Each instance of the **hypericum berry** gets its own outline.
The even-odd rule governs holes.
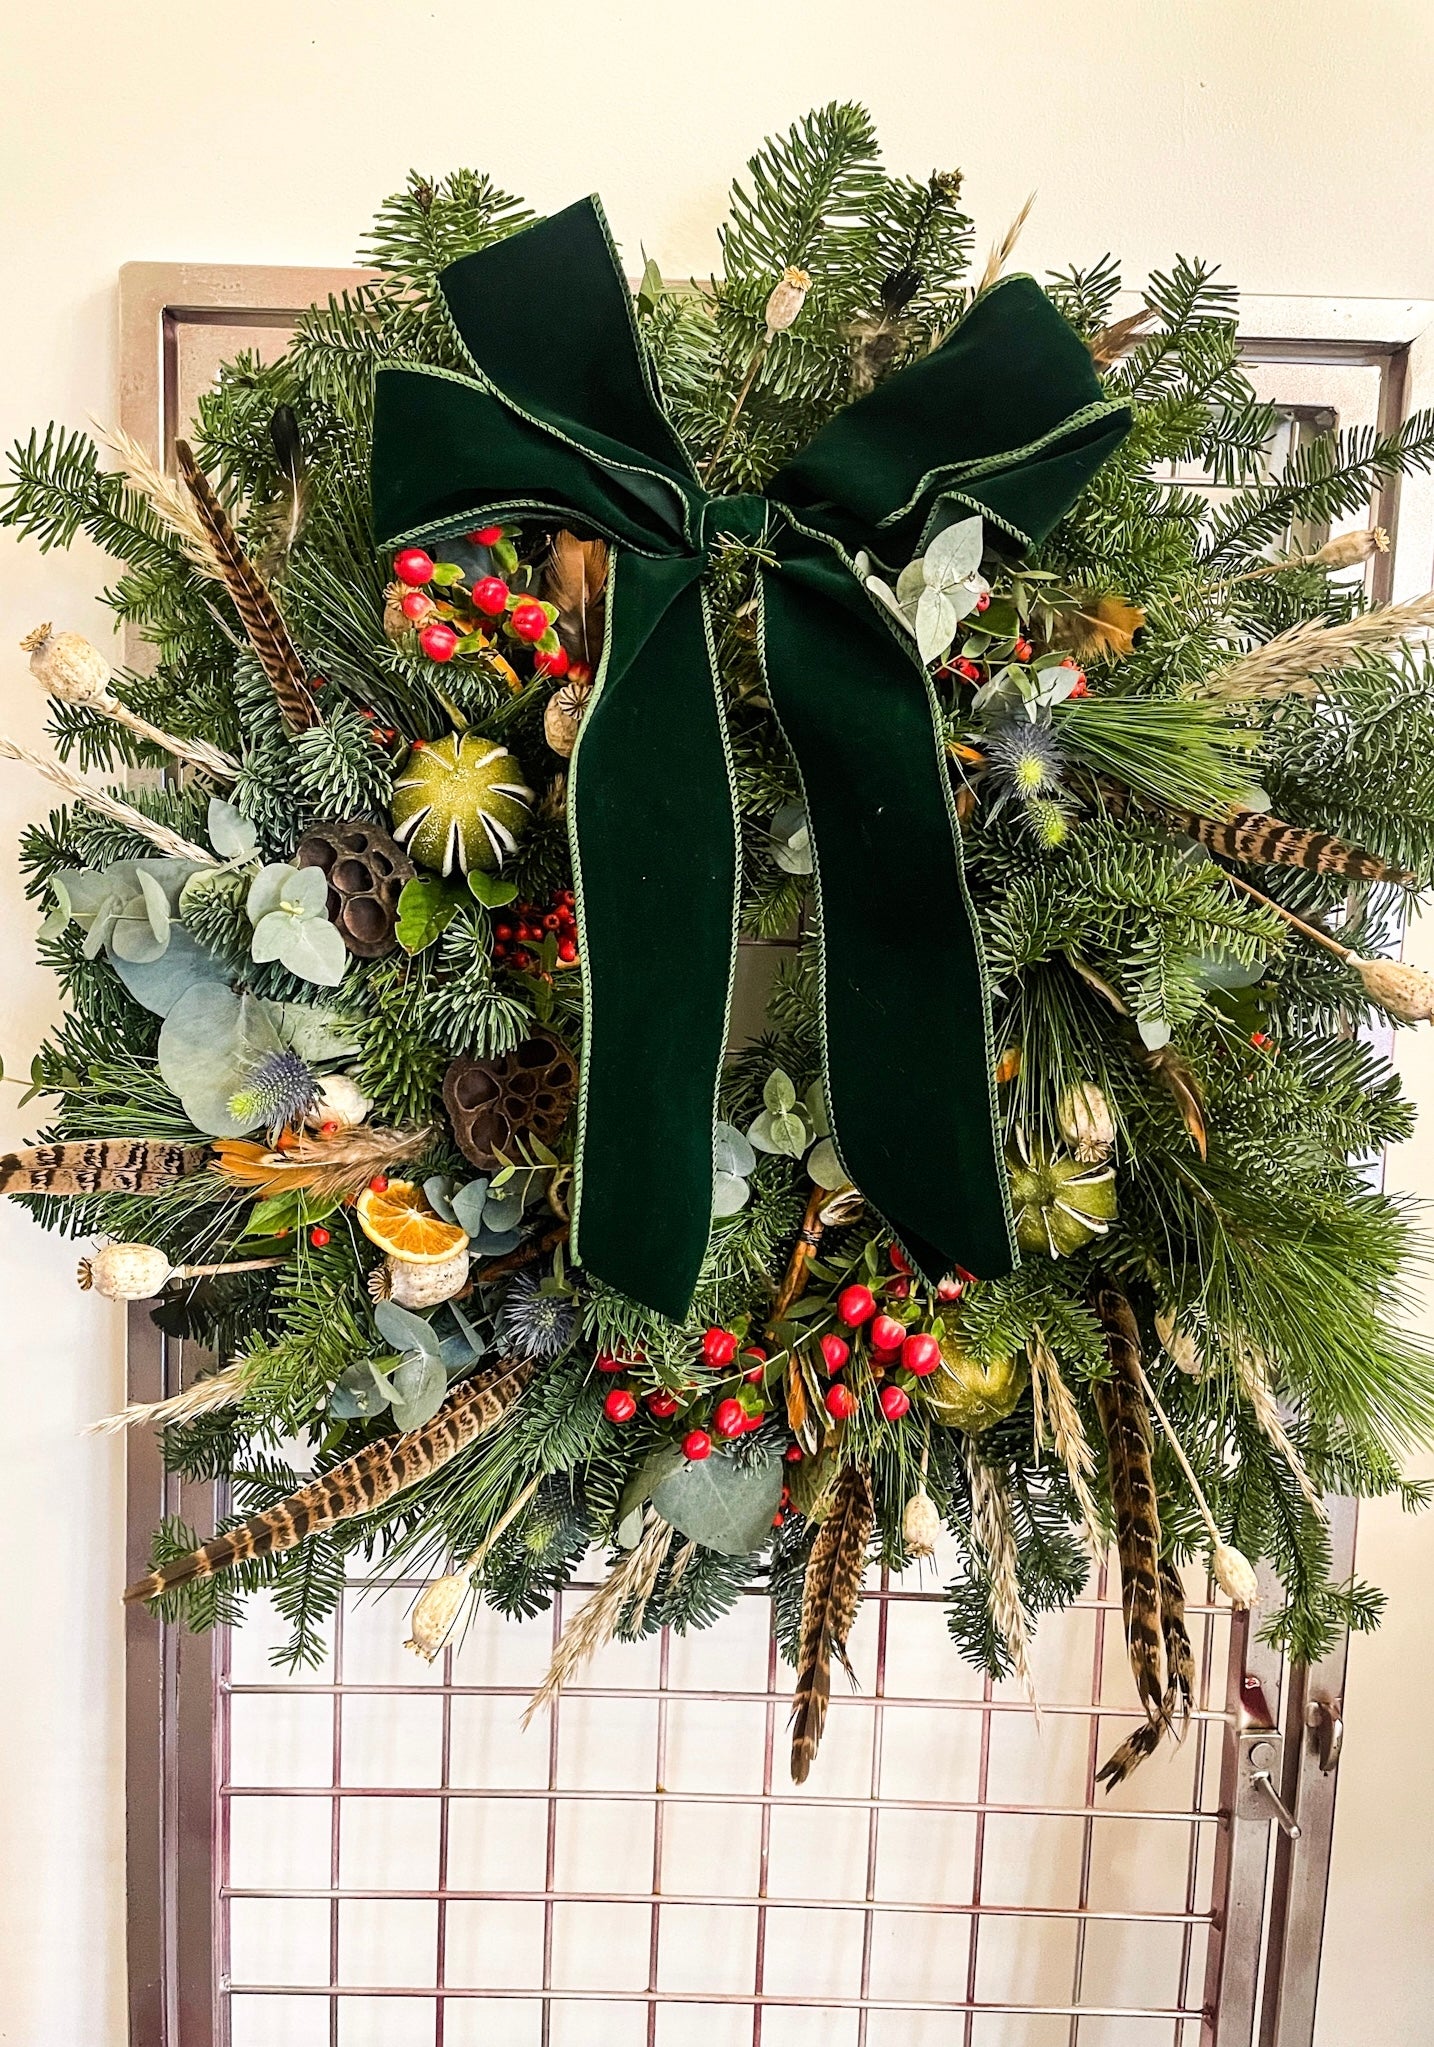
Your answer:
[[[738,1340],[733,1332],[713,1325],[705,1331],[702,1341],[702,1355],[704,1364],[713,1369],[720,1369],[731,1363],[737,1354]]]
[[[1252,1047],[1258,1050],[1266,1050],[1270,1048],[1274,1041],[1268,1033],[1260,1030],[1254,1030],[1250,1035],[1249,1041]]]
[[[746,1426],[746,1415],[739,1401],[729,1397],[718,1403],[713,1416],[713,1425],[717,1433],[727,1439],[742,1434]]]
[[[906,1255],[899,1244],[893,1242],[887,1248],[887,1255],[890,1263],[895,1271],[904,1275],[911,1275],[912,1267]]]
[[[659,1419],[669,1419],[678,1412],[679,1402],[675,1396],[667,1392],[655,1391],[647,1396],[646,1404],[650,1414]]]
[[[313,1225],[309,1231],[309,1242],[314,1248],[321,1249],[326,1247],[331,1240],[331,1235],[328,1229],[320,1225]]]
[[[557,955],[560,961],[566,964],[573,964],[578,958],[578,949],[575,941],[570,938],[560,938],[557,948]]]
[[[632,1393],[625,1388],[613,1388],[606,1397],[604,1403],[604,1411],[608,1419],[616,1424],[623,1424],[632,1419],[637,1410],[637,1403]]]
[[[458,635],[450,626],[440,621],[424,627],[419,634],[419,645],[426,656],[434,662],[445,663],[452,659],[458,644]]]
[[[916,1377],[928,1376],[937,1370],[941,1362],[939,1342],[935,1336],[923,1333],[916,1333],[906,1337],[901,1348],[901,1364]]]
[[[682,1446],[685,1457],[690,1461],[701,1461],[710,1455],[713,1447],[710,1436],[703,1429],[694,1429],[685,1436]]]
[[[594,1361],[596,1370],[607,1373],[619,1372],[625,1369],[627,1361],[619,1358],[609,1350],[603,1349],[597,1353]]]
[[[514,634],[519,638],[530,643],[542,638],[548,629],[548,616],[542,605],[535,599],[523,598],[514,606],[508,622]]]
[[[961,679],[969,683],[979,682],[981,678],[981,669],[977,663],[966,657],[958,657],[951,665],[952,672]]]
[[[744,1433],[754,1432],[762,1426],[766,1418],[766,1411],[759,1408],[744,1420]]]
[[[889,1282],[886,1290],[889,1298],[898,1301],[903,1301],[910,1297],[912,1283],[909,1277],[902,1275]]]
[[[335,1119],[327,1119],[319,1125],[320,1136],[331,1137],[335,1135],[341,1126]]]
[[[1088,699],[1091,693],[1087,679],[1083,676],[1074,684],[1069,693],[1071,700]]]
[[[889,1315],[882,1314],[875,1317],[870,1326],[870,1335],[874,1349],[880,1352],[890,1352],[900,1349],[906,1338],[905,1326]]]
[[[434,571],[434,562],[427,552],[419,548],[409,548],[400,551],[395,557],[393,564],[394,573],[398,580],[411,587],[420,587],[431,581]]]
[[[371,1191],[381,1194],[387,1191],[389,1184],[388,1176],[381,1174],[375,1174],[370,1180],[368,1184]]]
[[[784,1453],[784,1459],[787,1463],[792,1464],[801,1461],[804,1454],[800,1444],[794,1442],[789,1444]]]
[[[1034,650],[1031,642],[1023,636],[1016,639],[1013,645],[1012,654],[1014,660],[1019,663],[1025,663],[1031,660]]]
[[[785,1517],[782,1511],[779,1509],[773,1513],[771,1525],[775,1529],[779,1529],[784,1523]]]
[[[954,1302],[960,1298],[964,1290],[963,1283],[954,1276],[948,1276],[939,1282],[936,1291],[938,1300],[944,1303]]]
[[[837,1313],[840,1320],[849,1326],[856,1327],[868,1321],[876,1313],[876,1300],[870,1289],[862,1285],[852,1285],[842,1290],[837,1299]]]
[[[850,1346],[833,1332],[822,1337],[820,1347],[827,1370],[833,1374],[839,1372],[848,1361],[850,1354]]]
[[[475,609],[489,616],[499,616],[505,611],[510,593],[507,583],[501,577],[489,576],[480,579],[472,585],[470,600]]]
[[[503,528],[499,525],[486,525],[468,533],[465,537],[470,544],[492,547],[502,538]]]
[[[535,673],[555,679],[563,677],[568,672],[570,665],[570,658],[565,648],[560,645],[550,652],[538,652],[535,657]]]
[[[415,622],[423,618],[433,609],[432,600],[420,590],[409,589],[401,600],[400,607],[405,617],[411,622]]]
[[[889,1383],[881,1387],[878,1397],[880,1408],[885,1418],[889,1421],[898,1420],[908,1412],[911,1404],[908,1394],[899,1386],[893,1383]]]
[[[989,608],[991,601],[991,595],[989,591],[984,591],[978,597],[975,608],[977,615],[983,613]]]
[[[857,1410],[858,1396],[846,1382],[835,1382],[828,1387],[823,1403],[831,1416],[839,1420],[847,1419]]]

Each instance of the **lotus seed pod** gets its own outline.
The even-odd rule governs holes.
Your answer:
[[[419,1597],[411,1616],[412,1633],[403,1645],[431,1663],[443,1647],[468,1593],[472,1566],[464,1565],[432,1582]]]
[[[1180,1371],[1191,1377],[1198,1377],[1203,1369],[1203,1360],[1198,1343],[1191,1333],[1178,1327],[1173,1314],[1163,1310],[1156,1313],[1155,1322],[1157,1334],[1167,1355]]]
[[[1211,1568],[1217,1583],[1237,1608],[1248,1608],[1256,1604],[1258,1599],[1258,1581],[1255,1569],[1241,1551],[1229,1545],[1218,1543],[1213,1548]]]
[[[1024,1251],[1056,1257],[1069,1256],[1106,1232],[1116,1212],[1114,1170],[1107,1164],[1086,1164],[1077,1159],[1050,1153],[1021,1141],[1007,1157],[1018,1246]]]
[[[1422,970],[1402,962],[1378,959],[1363,959],[1350,953],[1346,963],[1358,973],[1368,996],[1389,1014],[1403,1021],[1416,1022],[1434,1019],[1434,977]]]
[[[467,1248],[436,1264],[419,1264],[390,1257],[370,1275],[369,1290],[375,1299],[392,1299],[398,1306],[421,1311],[454,1297],[467,1285],[471,1265]]]
[[[496,872],[515,850],[534,798],[517,761],[505,747],[467,731],[414,747],[393,787],[391,806],[395,837],[418,864],[447,876],[478,871]]]
[[[151,1299],[159,1294],[174,1269],[167,1254],[157,1247],[141,1243],[114,1242],[106,1245],[79,1263],[78,1280],[82,1289],[91,1289],[111,1300],[135,1301]]]
[[[1020,1357],[999,1357],[984,1363],[975,1360],[956,1337],[948,1334],[940,1339],[941,1362],[937,1370],[911,1388],[913,1398],[928,1407],[942,1424],[975,1434],[1005,1418],[1015,1409],[1027,1385],[1028,1373]]]
[[[769,296],[765,311],[765,323],[769,333],[784,331],[792,326],[800,313],[811,284],[810,274],[794,266],[788,266]]]
[[[22,640],[21,647],[30,653],[30,671],[50,695],[75,703],[94,702],[108,698],[111,666],[100,651],[81,635],[73,632],[54,633],[47,623],[36,628]]]
[[[372,1111],[373,1103],[351,1077],[345,1074],[329,1074],[319,1081],[316,1101],[309,1114],[309,1121],[321,1126],[326,1122],[336,1122],[343,1128],[352,1128],[362,1124]]]
[[[1109,1102],[1099,1085],[1087,1081],[1074,1085],[1063,1093],[1057,1108],[1057,1120],[1061,1133],[1079,1161],[1085,1164],[1100,1163],[1108,1157],[1115,1144],[1115,1125]]]
[[[908,1554],[915,1558],[927,1558],[934,1555],[941,1530],[941,1518],[934,1502],[923,1485],[912,1496],[906,1504],[903,1517],[903,1541]]]

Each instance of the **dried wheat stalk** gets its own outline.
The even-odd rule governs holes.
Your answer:
[[[1221,699],[1261,699],[1293,694],[1313,696],[1319,692],[1318,673],[1345,665],[1364,651],[1382,647],[1434,626],[1434,591],[1403,603],[1379,607],[1332,626],[1317,620],[1304,621],[1215,671],[1205,680],[1204,695]]]
[[[981,1461],[969,1441],[966,1448],[966,1466],[972,1504],[972,1534],[986,1561],[991,1615],[1004,1641],[1013,1670],[1039,1717],[1039,1706],[1029,1661],[1030,1627],[1018,1586],[1017,1549],[1008,1496],[997,1475]]]
[[[1032,190],[1001,241],[992,247],[977,290],[978,296],[994,285],[1001,275],[1018,241],[1033,207],[1037,194]]]
[[[1270,1380],[1268,1363],[1253,1346],[1243,1343],[1232,1346],[1231,1363],[1237,1384],[1250,1405],[1259,1428],[1287,1462],[1303,1496],[1322,1521],[1328,1517],[1325,1502],[1304,1466],[1299,1454],[1282,1421]]]
[[[151,1424],[167,1427],[177,1426],[236,1402],[244,1392],[250,1368],[248,1359],[239,1359],[217,1372],[201,1378],[178,1394],[156,1402],[129,1404],[123,1409],[86,1425],[85,1434],[112,1434]]]
[[[194,844],[146,815],[140,810],[105,791],[94,788],[59,763],[44,757],[0,734],[0,756],[27,764],[74,800],[85,804],[92,810],[143,835],[164,854],[213,868],[221,864],[213,853]]]
[[[1033,1328],[1026,1347],[1030,1365],[1035,1441],[1038,1452],[1046,1446],[1048,1422],[1057,1455],[1061,1458],[1069,1483],[1081,1515],[1084,1537],[1093,1557],[1103,1556],[1108,1540],[1090,1483],[1097,1465],[1074,1400],[1039,1326]]]
[[[675,1535],[672,1526],[649,1507],[642,1537],[562,1630],[548,1670],[522,1717],[526,1727],[538,1712],[555,1701],[561,1690],[614,1636],[623,1616],[630,1611],[639,1620],[655,1587],[657,1578]]]
[[[100,441],[116,456],[129,482],[147,499],[195,567],[211,580],[223,581],[223,570],[209,535],[197,514],[190,494],[181,482],[163,472],[152,460],[147,450],[123,429],[94,423]]]

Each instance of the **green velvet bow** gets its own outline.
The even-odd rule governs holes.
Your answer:
[[[833,1136],[845,1169],[929,1279],[960,1265],[980,1277],[1008,1271],[1015,1258],[994,1101],[988,1000],[933,691],[913,644],[853,572],[859,551],[896,570],[946,524],[974,509],[1018,549],[1043,538],[1129,429],[1129,411],[1105,399],[1084,344],[1029,278],[1012,277],[981,296],[941,345],[835,416],[760,495],[710,495],[665,414],[600,205],[592,198],[451,265],[440,282],[472,372],[392,368],[378,373],[373,464],[374,526],[380,544],[430,542],[484,521],[527,519],[603,536],[611,545],[605,646],[571,766],[569,810],[586,992],[573,1251],[590,1273],[667,1316],[686,1314],[711,1232],[714,1104],[727,1035],[738,911],[739,817],[705,579],[714,546],[730,538],[758,547],[760,643],[768,697],[801,773],[820,908],[825,1076]]]

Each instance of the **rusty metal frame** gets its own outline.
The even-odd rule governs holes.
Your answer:
[[[1021,1917],[1079,1917],[1075,1970],[1068,2004],[995,2007],[1068,2017],[1070,2047],[1079,2047],[1081,2019],[1103,2011],[1080,2003],[1085,1923],[1105,1915],[1089,1912],[1090,1877],[1098,1821],[1179,1821],[1192,1829],[1185,1911],[1143,1916],[1184,1925],[1178,2003],[1147,2014],[1171,2021],[1177,2044],[1195,2026],[1205,2047],[1310,2047],[1336,1777],[1320,1767],[1343,1687],[1344,1644],[1319,1667],[1286,1673],[1240,1617],[1234,1621],[1221,1704],[1213,1704],[1213,1630],[1206,1624],[1197,1740],[1201,1758],[1191,1812],[1129,1813],[1094,1802],[1093,1776],[1100,1725],[1112,1710],[1099,1704],[1048,1709],[1084,1713],[1092,1723],[1079,1901],[1070,1912],[1019,1909]],[[214,1886],[214,1844],[225,1845],[230,1799],[226,1705],[232,1690],[226,1641],[190,1637],[137,1611],[127,1616],[127,1818],[131,2047],[225,2047],[226,1918]],[[986,1692],[980,1702],[982,1759],[977,1799],[964,1807],[880,1797],[880,1728],[893,1704],[951,1704],[887,1699],[884,1657],[891,1614],[903,1600],[932,1596],[896,1589],[884,1578],[870,1595],[878,1608],[877,1688],[867,1703],[877,1728],[869,1795],[807,1802],[865,1808],[870,1816],[865,1900],[771,1900],[766,1892],[771,1813],[784,1797],[772,1780],[778,1711],[784,1704],[772,1645],[763,1702],[766,1733],[762,1794],[762,1826],[755,1983],[740,2001],[753,2009],[753,2047],[760,2047],[764,2010],[797,2000],[772,1994],[763,1984],[767,1918],[772,1911],[819,1905],[863,1913],[861,1980],[852,2008],[864,2042],[869,2011],[937,2009],[960,2015],[967,2047],[979,2012],[977,1961],[981,1920],[1003,1910],[981,1899],[981,1855],[987,1814],[1074,1810],[989,1803],[986,1773],[994,1725],[1014,1704]],[[185,325],[279,328],[307,305],[363,280],[359,270],[131,264],[120,275],[121,424],[167,460],[177,432],[178,354]],[[1245,344],[1252,360],[1366,363],[1381,370],[1380,426],[1394,425],[1427,382],[1434,306],[1379,306],[1372,320],[1347,306],[1328,316],[1271,300],[1280,317]],[[894,1904],[875,1895],[880,1812],[896,1805],[975,1812],[976,1862],[972,1903],[945,1906]],[[969,1922],[965,1997],[953,2005],[893,2004],[871,1995],[872,1930],[878,1911],[940,1909]],[[152,1440],[131,1436],[128,1467],[128,1559],[132,1575],[143,1570],[153,1524],[167,1512],[204,1524],[214,1510],[213,1487],[187,1485],[164,1473]],[[147,1401],[175,1392],[196,1367],[138,1305],[129,1314],[129,1398]],[[626,1795],[655,1804],[649,1990],[619,1999],[646,2003],[651,2043],[659,2002],[725,2002],[658,1991],[659,1902],[685,1902],[661,1893],[663,1751],[671,1698],[662,1646],[655,1789]],[[345,1799],[389,1793],[343,1786],[340,1699],[350,1688],[336,1678],[335,1697],[333,1784],[290,1793],[332,1801],[331,1944],[331,2033],[337,2035],[339,1820]],[[585,1796],[557,1786],[557,1717],[553,1718],[548,1786],[493,1795],[548,1799],[544,1979],[551,1986],[553,1912],[558,1899],[590,1895],[555,1890],[553,1818],[559,1799]],[[1272,1788],[1299,1822],[1298,1840],[1277,1833],[1261,1803],[1250,1752],[1271,1733],[1279,1744]],[[444,1770],[435,1794],[446,1802],[472,1794],[451,1783],[448,1763],[452,1700],[471,1688],[455,1684],[449,1651],[443,1682]],[[1331,1503],[1337,1570],[1353,1562],[1354,1508]],[[1220,1733],[1220,1786],[1214,1808],[1198,1810],[1209,1737]],[[1201,1836],[1215,1839],[1214,1911],[1197,1909]],[[1201,2003],[1189,1991],[1196,1927],[1209,1926]],[[1096,1672],[1111,1598],[1103,1576],[1094,1595]],[[1395,590],[1396,559],[1373,564],[1373,594],[1386,598]],[[1400,507],[1398,482],[1382,491],[1375,517],[1391,529]],[[451,1898],[440,1849],[438,1905],[440,1987],[445,1907]],[[1420,504],[1414,552],[1427,555],[1434,505]]]

